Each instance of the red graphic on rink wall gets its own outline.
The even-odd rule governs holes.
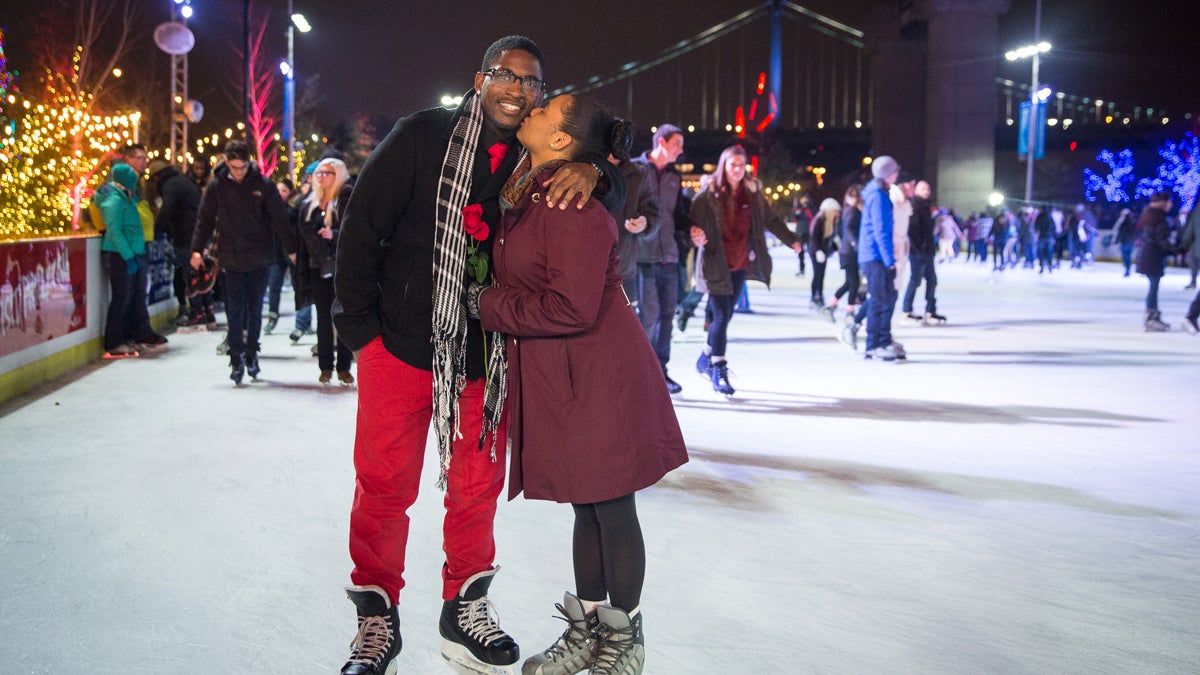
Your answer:
[[[4,356],[83,328],[87,326],[86,297],[86,239],[69,239],[54,241],[5,243],[0,245],[0,332],[0,356]]]

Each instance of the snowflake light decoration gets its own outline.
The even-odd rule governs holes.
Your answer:
[[[1189,132],[1179,144],[1168,140],[1159,148],[1158,153],[1165,161],[1158,167],[1155,178],[1144,178],[1138,181],[1134,197],[1148,197],[1156,192],[1167,190],[1175,191],[1182,211],[1190,211],[1194,206],[1200,182],[1200,140],[1193,134]]]
[[[1127,148],[1116,154],[1109,150],[1105,149],[1097,156],[1097,160],[1107,164],[1110,170],[1108,175],[1102,177],[1090,169],[1084,169],[1084,195],[1087,201],[1093,202],[1097,200],[1097,192],[1103,192],[1107,202],[1127,202],[1131,200],[1125,186],[1134,180],[1133,171],[1133,151]]]

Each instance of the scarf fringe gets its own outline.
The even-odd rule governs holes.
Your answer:
[[[470,196],[472,168],[483,126],[483,114],[477,96],[471,90],[465,97],[443,161],[438,191],[433,268],[433,417],[439,456],[438,489],[445,491],[454,442],[463,438],[461,427],[460,395],[466,383],[468,322],[464,305],[465,276],[468,236],[463,228],[462,210]],[[492,433],[491,461],[496,461],[497,432],[502,419],[507,376],[504,336],[495,333],[493,347],[488,357],[489,375],[485,394],[480,449],[488,431]]]

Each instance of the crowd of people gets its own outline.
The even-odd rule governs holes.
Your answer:
[[[401,119],[354,176],[334,152],[307,167],[300,187],[263,176],[244,141],[230,141],[215,169],[202,160],[183,173],[164,161],[145,167],[145,147],[129,146],[98,199],[112,298],[104,345],[111,358],[137,356],[140,345],[165,346],[146,317],[145,245],[158,235],[174,254],[180,327],[212,326],[216,303],[223,302],[229,330],[224,343],[233,382],[260,375],[260,335],[277,330],[284,279],[291,276],[296,306],[293,343],[316,327],[319,382],[358,386],[349,549],[353,565],[347,594],[356,609],[357,629],[342,675],[383,675],[401,651],[399,612],[409,531],[408,510],[416,500],[429,428],[438,448],[438,485],[445,493],[440,633],[444,658],[476,672],[536,675],[642,673],[645,659],[642,600],[647,555],[635,495],[688,460],[670,396],[684,388],[668,374],[674,325],[682,332],[703,301],[707,338],[695,366],[716,393],[732,397],[728,353],[730,326],[750,280],[771,285],[773,240],[793,248],[801,275],[812,269],[810,305],[835,322],[844,306],[842,340],[855,351],[865,324],[864,358],[896,363],[908,357],[890,328],[898,300],[905,318],[938,325],[937,267],[959,257],[986,262],[991,247],[997,272],[1023,265],[1050,274],[1065,258],[1078,268],[1092,261],[1098,229],[1089,209],[995,209],[961,219],[951,210],[935,207],[932,187],[885,154],[872,159],[870,181],[823,200],[814,213],[806,196],[797,199],[793,232],[767,198],[742,146],[728,146],[695,192],[686,191],[675,164],[684,150],[684,132],[674,124],[660,124],[644,154],[630,157],[633,127],[586,93],[545,99],[544,55],[528,37],[508,36],[489,46],[460,106],[419,111]],[[556,606],[568,626],[549,646],[527,658],[499,622],[488,592],[499,570],[493,520],[506,476],[510,495],[572,505],[573,587]],[[1150,279],[1145,328],[1158,331],[1157,291],[1167,256],[1197,247],[1196,217],[1172,229],[1170,193],[1160,193],[1137,218],[1125,210],[1114,227],[1129,274],[1137,250],[1137,271]],[[833,259],[845,277],[827,304],[823,287]],[[155,210],[146,203],[143,173],[153,187]],[[1196,329],[1200,294],[1186,320]]]

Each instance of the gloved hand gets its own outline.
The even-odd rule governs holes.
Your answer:
[[[478,320],[480,317],[480,296],[489,287],[472,282],[468,286],[465,293],[466,308],[469,317]]]
[[[826,260],[826,255],[823,251],[819,250],[815,253],[814,257],[817,263],[824,263]]]
[[[126,271],[129,276],[134,276],[139,271],[140,265],[137,256],[135,256],[125,261]]]

